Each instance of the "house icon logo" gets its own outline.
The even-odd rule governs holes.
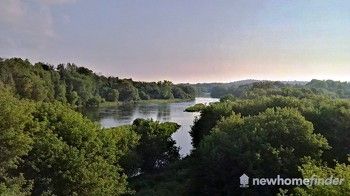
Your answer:
[[[240,186],[241,188],[245,188],[249,187],[249,178],[246,174],[242,174],[244,175],[240,176]]]

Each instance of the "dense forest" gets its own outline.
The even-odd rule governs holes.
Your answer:
[[[213,103],[208,106],[198,105],[189,108],[188,111],[200,111],[201,115],[195,122],[190,133],[194,149],[188,157],[174,163],[160,173],[142,175],[132,181],[135,185],[139,195],[350,195],[350,167],[349,163],[350,149],[350,99],[335,98],[323,89],[323,84],[321,89],[305,87],[285,86],[278,82],[258,82],[253,84],[254,88],[246,88],[242,96],[236,96],[229,94],[221,98],[220,102]],[[277,176],[299,178],[309,178],[313,175],[324,178],[335,176],[345,179],[345,183],[339,186],[314,186],[304,187],[282,186],[254,186],[246,189],[240,188],[239,177],[244,173],[256,177],[262,177],[273,178]],[[322,81],[326,84],[338,82]],[[342,93],[336,96],[343,97]],[[313,80],[309,85],[317,81]]]
[[[51,65],[43,63],[36,63],[33,65],[27,60],[23,60],[19,58],[3,59],[0,58],[0,81],[15,92],[15,94],[23,98],[32,99],[36,101],[48,101],[57,100],[63,103],[67,103],[73,106],[79,106],[96,107],[103,102],[123,102],[154,99],[193,99],[195,96],[195,91],[190,85],[175,85],[169,81],[151,82],[138,82],[131,79],[120,79],[117,77],[107,77],[99,75],[84,67],[79,67],[74,64],[69,63],[65,65],[61,64],[55,67]]]
[[[171,138],[171,134],[178,129],[178,124],[169,122],[163,123],[147,120],[137,119],[132,125],[106,129],[102,128],[60,102],[56,101],[50,103],[33,101],[25,99],[17,99],[10,90],[2,85],[0,97],[0,148],[2,152],[0,156],[0,195],[110,195],[133,194],[134,192],[128,184],[127,177],[131,177],[141,172],[145,173],[154,171],[166,167],[169,163],[179,159],[178,149],[174,146],[175,142]]]
[[[130,125],[111,128],[104,128],[75,111],[73,106],[94,106],[103,101],[135,101],[141,99],[152,99],[193,98],[195,94],[194,88],[188,85],[175,85],[170,82],[147,83],[137,82],[127,79],[99,76],[87,69],[70,64],[55,67],[40,63],[31,65],[28,61],[15,58],[0,60],[0,195],[290,195],[350,195],[350,114],[349,83],[313,80],[306,84],[291,84],[280,82],[254,81],[253,83],[237,85],[234,91],[229,90],[222,93],[220,101],[209,105],[196,105],[187,111],[199,111],[200,115],[195,121],[191,131],[193,150],[187,157],[180,158],[179,150],[171,136],[179,127],[177,123],[137,119]],[[239,177],[244,173],[256,177],[287,177],[306,178],[315,175],[322,177],[335,176],[347,180],[341,186],[311,186],[307,187],[279,186],[254,186],[244,189],[239,187]]]
[[[327,81],[317,80],[315,79],[309,82],[296,81],[272,82],[268,81],[246,80],[229,83],[218,83],[196,84],[192,86],[198,90],[197,94],[210,94],[211,97],[220,98],[226,95],[232,95],[236,97],[243,97],[250,96],[245,93],[251,92],[251,90],[264,88],[269,87],[269,91],[280,91],[280,89],[293,88],[298,88],[302,90],[306,90],[311,91],[318,94],[326,94],[335,98],[350,98],[350,82],[343,82],[328,80]]]

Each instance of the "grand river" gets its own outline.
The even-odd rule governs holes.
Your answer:
[[[198,103],[202,103],[207,104],[218,101],[218,99],[212,98],[197,97],[196,99],[192,101],[173,103],[166,103],[156,104],[152,103],[136,104],[128,104],[122,105],[115,107],[106,107],[100,108],[96,110],[91,110],[85,113],[88,117],[95,121],[99,122],[102,126],[108,128],[122,125],[131,124],[134,120],[138,118],[151,119],[163,122],[167,121],[174,122],[182,126],[171,137],[176,141],[176,145],[180,147],[180,154],[183,156],[189,154],[192,148],[191,141],[191,137],[189,133],[195,117],[199,116],[199,113],[194,113],[184,112],[185,108]]]

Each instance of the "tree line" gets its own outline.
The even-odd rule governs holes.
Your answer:
[[[180,159],[179,151],[170,135],[180,127],[175,123],[167,122],[161,123],[151,120],[136,119],[132,125],[110,128],[103,128],[59,101],[47,102],[41,102],[25,99],[20,99],[2,84],[0,88],[0,147],[1,151],[0,158],[0,195],[132,195],[136,193],[129,184],[128,178],[143,173],[152,173],[166,167],[170,163]]]
[[[246,88],[242,94],[238,96],[230,94],[223,96],[219,102],[203,107],[196,107],[196,111],[200,110],[200,117],[196,119],[190,133],[194,149],[189,156],[174,163],[158,174],[146,174],[130,180],[137,191],[137,195],[350,195],[350,167],[349,163],[350,149],[350,99],[335,98],[333,94],[322,90],[281,85],[281,83],[267,82],[252,83],[252,88]],[[310,178],[315,175],[321,178],[337,177],[346,180],[343,184],[335,186],[251,186],[245,189],[240,187],[239,177],[244,173],[253,178],[275,178],[278,174],[283,178]],[[190,107],[189,112],[194,108]]]
[[[169,81],[149,82],[138,82],[131,79],[120,79],[117,77],[108,77],[99,75],[84,67],[79,67],[74,64],[69,63],[65,65],[61,64],[54,66],[44,63],[40,63],[31,64],[28,60],[24,60],[19,58],[3,59],[0,58],[0,81],[15,92],[19,97],[24,98],[32,99],[36,101],[48,101],[57,100],[63,103],[67,103],[73,106],[79,106],[96,107],[102,102],[108,101],[109,102],[126,102],[153,99],[193,99],[195,96],[195,89],[188,85],[176,85]]]
[[[286,84],[281,82],[255,82],[251,84],[243,84],[237,87],[239,93],[223,93],[219,102],[208,105],[197,105],[187,110],[200,112],[200,116],[195,120],[190,132],[194,148],[188,157],[180,158],[179,150],[171,136],[179,127],[177,123],[167,122],[161,123],[153,120],[137,119],[132,124],[111,128],[103,128],[70,107],[92,104],[91,98],[111,96],[118,94],[118,101],[134,101],[133,95],[141,97],[141,91],[148,95],[156,87],[161,90],[166,85],[168,90],[155,91],[152,96],[170,97],[176,94],[172,87],[177,87],[186,93],[195,90],[187,85],[174,85],[166,81],[158,83],[145,83],[98,76],[85,68],[80,68],[70,64],[54,67],[39,63],[32,66],[27,60],[15,59],[2,59],[0,69],[0,195],[287,195],[350,195],[350,189],[350,101],[346,97],[347,91],[334,90],[346,88],[348,84],[328,81],[312,81],[305,85]],[[309,178],[313,175],[326,178],[332,176],[345,179],[345,183],[339,186],[262,186],[243,189],[239,187],[239,177],[244,173],[252,177],[274,178],[278,175],[287,178]],[[114,91],[103,90],[106,86]]]
[[[232,95],[238,97],[243,97],[248,95],[244,93],[250,92],[255,89],[264,88],[266,89],[269,88],[269,91],[279,91],[286,88],[297,88],[303,90],[308,90],[318,94],[326,94],[335,98],[350,98],[350,82],[344,82],[329,80],[318,80],[314,79],[309,82],[297,82],[299,81],[291,82],[283,82],[275,81],[277,82],[265,81],[249,81],[251,80],[244,81],[240,81],[235,83],[221,84],[212,84],[212,86],[205,85],[201,89],[209,93],[213,97],[220,98],[226,95]]]

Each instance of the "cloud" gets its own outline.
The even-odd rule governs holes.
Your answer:
[[[71,19],[69,15],[67,15],[63,14],[62,17],[63,22],[66,24],[70,23],[71,21]]]
[[[39,2],[46,5],[56,5],[63,4],[74,3],[78,0],[38,0],[38,2]]]
[[[0,0],[0,4],[3,6],[0,6],[0,23],[15,23],[22,19],[25,15],[26,11],[25,7],[22,2],[21,0]]]
[[[51,13],[50,7],[42,5],[34,4],[30,4],[26,1],[20,0],[0,0],[1,7],[0,8],[0,22],[1,26],[6,27],[10,35],[12,31],[12,33],[17,34],[21,32],[24,34],[40,34],[44,36],[52,37],[54,35],[52,14]]]
[[[49,44],[51,40],[57,38],[58,36],[55,31],[55,25],[52,10],[55,6],[77,2],[74,0],[36,0],[32,1],[20,0],[0,0],[0,27],[1,25],[0,34],[0,43],[5,44],[5,45],[0,46],[0,52],[16,51],[43,49]],[[64,21],[69,22],[69,16],[64,16]]]

